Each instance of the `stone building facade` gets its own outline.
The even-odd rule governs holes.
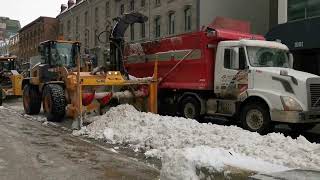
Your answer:
[[[150,40],[198,30],[202,27],[213,21],[215,17],[222,16],[250,21],[252,26],[253,33],[265,34],[273,25],[277,24],[277,17],[273,14],[278,11],[278,0],[259,0],[259,2],[252,2],[252,0],[236,0],[236,4],[234,0],[141,0],[69,0],[67,5],[61,5],[61,12],[58,16],[60,33],[66,40],[79,40],[82,44],[82,52],[89,52],[96,55],[100,64],[104,62],[107,56],[108,51],[107,36],[105,32],[100,36],[101,42],[98,40],[98,36],[104,31],[110,32],[113,23],[112,19],[125,13],[134,12],[140,12],[150,18],[145,24],[136,24],[129,27],[125,38],[126,42],[136,42]]]
[[[60,33],[66,40],[79,40],[82,44],[82,53],[86,51],[96,55],[99,62],[97,63],[102,64],[105,62],[108,55],[108,36],[106,32],[110,32],[111,29],[114,23],[112,19],[120,16],[125,13],[134,12],[140,12],[150,18],[145,24],[136,24],[128,28],[125,39],[128,42],[144,41],[171,35],[178,34],[188,31],[193,31],[197,29],[196,18],[195,14],[196,10],[196,0],[132,0],[81,0],[75,1],[69,0],[67,5],[61,5],[61,12],[58,16]],[[185,18],[188,23],[186,24],[184,20]],[[168,24],[170,19],[171,26]],[[100,42],[98,38],[100,33]]]
[[[20,22],[17,20],[13,20],[7,17],[0,17],[0,41],[8,40],[11,36],[15,35],[21,27]]]
[[[38,54],[38,47],[39,43],[48,40],[54,40],[58,39],[58,32],[59,28],[58,26],[58,22],[56,18],[46,17],[39,17],[39,18],[30,23],[22,28],[19,32],[19,54],[18,56],[21,61],[25,62],[29,61],[31,57],[39,55]]]

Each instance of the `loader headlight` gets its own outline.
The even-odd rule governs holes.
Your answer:
[[[303,111],[302,107],[301,106],[297,101],[290,97],[286,96],[281,96],[281,101],[283,105],[285,111]]]

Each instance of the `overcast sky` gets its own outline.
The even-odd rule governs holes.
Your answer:
[[[56,17],[60,11],[60,6],[62,3],[67,4],[67,0],[0,0],[0,16],[3,16],[8,17],[11,19],[19,20],[21,24],[22,27],[27,24],[31,22],[40,16],[43,16]]]

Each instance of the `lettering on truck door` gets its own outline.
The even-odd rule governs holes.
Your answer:
[[[221,88],[220,93],[221,98],[236,99],[241,96],[241,94],[247,90],[248,86],[248,72],[247,68],[245,52],[244,48],[240,47],[230,47],[232,48],[228,48],[224,49],[223,63],[223,67],[220,74],[220,79],[221,83],[220,88]]]

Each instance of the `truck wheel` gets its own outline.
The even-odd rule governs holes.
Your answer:
[[[183,117],[190,119],[199,119],[200,115],[200,104],[195,98],[191,97],[187,97],[183,99],[180,104],[180,112]]]
[[[54,121],[58,122],[62,121],[65,115],[66,99],[65,100],[64,90],[60,85],[54,84],[49,84],[44,87],[43,94],[43,108],[48,121]]]
[[[308,131],[312,129],[317,125],[315,124],[290,124],[287,126],[291,127],[289,128],[295,132],[299,132],[300,133]]]
[[[259,103],[252,103],[245,105],[245,106],[242,110],[240,117],[241,122],[244,129],[254,132],[257,132],[261,134],[265,134],[268,133],[272,126],[272,124],[270,116],[268,109],[265,104]]]
[[[39,114],[39,113],[41,109],[41,96],[39,91],[37,87],[38,86],[34,86],[29,84],[27,85],[25,85],[23,91],[23,102],[24,110],[26,114],[31,115]]]

